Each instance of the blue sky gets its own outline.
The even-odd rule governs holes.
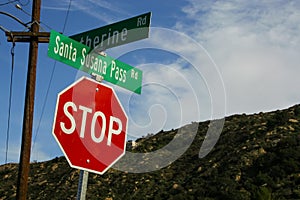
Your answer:
[[[63,28],[69,2],[68,0],[42,1],[41,22],[41,31],[49,31],[53,29],[68,36],[102,26],[148,12],[152,11],[150,38],[107,50],[107,54],[133,66],[140,68],[144,73],[142,95],[135,94],[113,85],[129,117],[128,133],[130,138],[137,138],[148,134],[179,127],[190,122],[218,118],[237,113],[252,113],[282,109],[299,103],[300,97],[299,61],[300,45],[300,2],[296,0],[254,1],[223,0],[203,1],[199,0],[161,1],[135,1],[73,0],[65,29]],[[57,94],[84,74],[65,64],[57,63],[54,69],[54,61],[47,56],[47,44],[39,44],[34,120],[32,160],[47,160],[63,154],[52,135],[52,126]],[[8,162],[18,162],[21,138],[28,53],[28,44],[17,43],[15,49],[15,64],[13,76],[8,157]],[[0,32],[0,89],[1,93],[0,100],[0,164],[5,162],[6,133],[8,118],[9,93],[11,66],[10,44],[6,40],[5,34]],[[15,3],[0,6],[0,10],[13,14],[25,22],[30,22],[30,16],[14,7]],[[0,25],[11,31],[25,31],[23,26],[1,14]],[[31,2],[27,5],[25,0],[21,0],[18,4],[24,4],[23,9],[31,14]],[[49,81],[53,70],[53,80]]]

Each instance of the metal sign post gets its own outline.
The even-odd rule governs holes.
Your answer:
[[[88,172],[84,170],[80,170],[78,186],[77,197],[76,199],[79,200],[84,200],[86,199],[86,195],[88,180],[88,174],[89,174]]]
[[[84,200],[86,199],[86,195],[88,180],[88,171],[82,170],[80,170],[78,186],[77,196],[77,200]],[[99,82],[101,82],[103,79],[103,77],[96,74],[92,74],[92,78]],[[105,55],[105,53],[103,52],[100,53],[103,55]]]

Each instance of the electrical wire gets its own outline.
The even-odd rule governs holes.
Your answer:
[[[6,149],[5,160],[5,164],[7,164],[8,157],[9,141],[10,125],[11,107],[12,101],[11,103],[12,97],[12,85],[13,79],[14,63],[14,55],[15,43],[13,37],[13,35],[11,35],[13,40],[11,51],[11,71],[10,80],[9,97],[8,114],[7,128],[6,137]]]
[[[51,30],[52,29],[54,28],[52,28],[46,24],[41,21],[40,22],[34,21],[29,23],[32,25],[33,23],[37,23],[43,31],[45,31],[43,27],[40,25],[42,24],[46,26],[47,28]],[[27,15],[31,17],[33,16],[28,12],[21,7],[24,5],[20,4],[22,5],[16,4],[15,7]]]
[[[23,6],[27,6],[29,4],[30,0],[26,0],[28,1],[26,3],[22,3],[20,0],[16,0]]]
[[[36,142],[37,135],[39,131],[41,120],[43,117],[45,109],[45,107],[48,97],[51,84],[53,80],[53,76],[56,68],[56,64],[57,62],[55,61],[53,66],[51,74],[49,83],[47,89],[44,102],[42,108],[42,112],[40,117],[39,120],[36,131],[35,130],[35,134],[33,142],[32,148],[33,150]],[[62,32],[62,34],[65,30],[68,19],[71,6],[72,0],[70,0],[69,3],[66,15]]]
[[[9,1],[5,3],[1,3],[0,6],[2,6],[14,3],[15,2],[19,2],[19,0],[15,0],[13,1]]]
[[[66,15],[64,23],[63,30],[62,32],[64,32],[66,27],[67,21],[68,19],[71,6],[72,0],[70,0],[69,3],[69,4]]]
[[[3,6],[17,2],[21,4],[23,6],[27,6],[29,4],[30,0],[26,0],[28,1],[25,3],[23,3],[19,0],[14,0],[12,1],[8,1],[5,3],[0,3],[0,6]]]
[[[30,0],[26,0],[28,1],[25,3],[23,3],[19,0],[12,0],[14,1],[9,1],[5,3],[0,4],[0,6],[5,5],[11,4],[17,2],[21,5],[23,6],[27,6],[29,4]]]

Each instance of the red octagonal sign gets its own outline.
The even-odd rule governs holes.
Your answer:
[[[119,159],[125,154],[127,125],[127,116],[114,91],[111,87],[107,86],[85,77],[83,77],[62,91],[58,95],[53,127],[53,134],[69,163],[71,167],[80,169],[96,173],[102,174],[107,170]]]

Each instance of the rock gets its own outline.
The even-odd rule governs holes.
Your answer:
[[[176,182],[173,186],[173,189],[177,189],[179,186]]]
[[[289,119],[288,121],[292,123],[298,123],[298,120],[294,119]]]
[[[202,170],[202,167],[200,165],[197,170],[199,172],[203,171]]]

